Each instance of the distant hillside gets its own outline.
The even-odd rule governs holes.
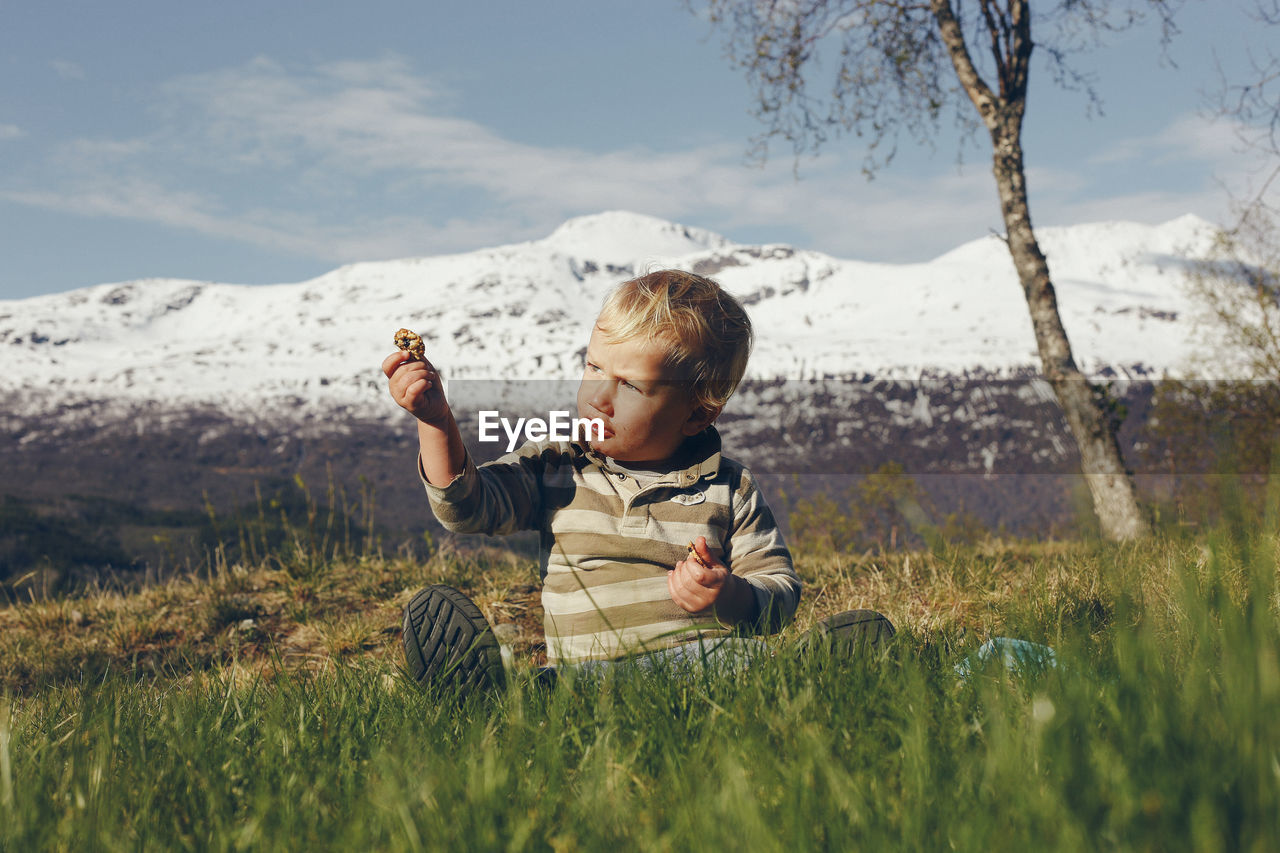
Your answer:
[[[679,266],[713,276],[747,304],[759,333],[747,385],[721,419],[728,448],[759,472],[777,500],[831,487],[894,460],[931,484],[943,508],[963,507],[990,524],[1035,531],[1073,525],[1074,448],[1046,385],[1035,380],[1036,356],[1026,308],[1004,244],[990,235],[921,265],[869,264],[776,245],[741,246],[709,232],[630,213],[611,212],[569,221],[543,240],[458,255],[350,265],[308,282],[259,286],[154,279],[104,285],[0,304],[0,431],[0,494],[15,498],[0,545],[17,566],[30,558],[31,542],[16,526],[77,546],[63,551],[154,563],[177,540],[195,548],[206,505],[225,512],[254,504],[263,490],[284,495],[298,473],[323,496],[330,482],[349,496],[372,490],[388,540],[411,541],[429,521],[414,469],[412,421],[389,401],[378,366],[400,325],[418,330],[444,373],[468,437],[476,407],[498,407],[517,415],[571,407],[587,331],[609,287],[652,266]],[[1139,380],[1116,391],[1128,401],[1125,441],[1131,465],[1142,469],[1142,420],[1151,378],[1188,371],[1192,308],[1182,287],[1184,265],[1208,251],[1213,226],[1190,215],[1158,226],[1108,222],[1041,231],[1076,359],[1098,380]]]

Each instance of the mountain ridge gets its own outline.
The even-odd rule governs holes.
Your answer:
[[[465,442],[479,464],[502,450],[477,441],[476,409],[528,416],[571,407],[588,330],[609,287],[654,265],[676,266],[713,276],[747,305],[758,335],[748,377],[717,423],[731,456],[749,466],[785,523],[794,501],[816,494],[842,495],[861,477],[891,462],[919,482],[940,513],[968,513],[990,529],[1049,533],[1078,527],[1079,457],[1051,389],[1041,378],[1025,302],[1004,243],[992,234],[926,262],[899,265],[847,260],[782,244],[748,245],[653,217],[614,211],[567,222],[545,239],[452,255],[349,264],[302,283],[241,285],[174,279],[141,279],[0,303],[0,498],[31,519],[54,519],[107,539],[97,557],[63,561],[95,570],[125,554],[139,564],[179,564],[199,547],[196,527],[206,518],[248,518],[301,483],[330,484],[330,505],[377,491],[379,523],[391,548],[414,544],[432,524],[415,470],[417,440],[412,418],[391,402],[379,366],[401,325],[419,331],[446,379]],[[1148,429],[1156,378],[1189,362],[1195,325],[1182,271],[1210,250],[1214,227],[1191,216],[1156,226],[1117,222],[1039,229],[1077,360],[1092,379],[1142,379],[1114,384],[1121,449],[1142,486],[1158,497],[1171,463]],[[19,529],[0,536],[0,574],[28,571],[14,556],[36,546]]]
[[[64,293],[0,302],[0,347],[10,368],[0,378],[0,393],[38,408],[42,396],[58,402],[120,399],[134,402],[215,403],[231,409],[254,409],[267,400],[295,399],[305,416],[337,406],[387,412],[377,365],[391,347],[391,332],[404,325],[422,333],[432,360],[457,379],[567,379],[576,376],[587,331],[609,287],[654,265],[678,266],[712,275],[746,304],[756,320],[757,344],[748,375],[756,379],[858,376],[899,379],[980,373],[999,376],[1034,372],[1038,363],[1024,301],[1002,240],[990,234],[921,264],[884,264],[841,259],[780,244],[739,245],[711,232],[621,210],[569,220],[544,239],[458,254],[350,264],[303,282],[258,286],[156,278],[89,286]],[[1181,267],[1208,252],[1214,227],[1203,220],[1188,215],[1157,226],[1115,221],[1041,230],[1064,320],[1081,368],[1094,377],[1148,377],[1185,372],[1192,306],[1179,283]]]

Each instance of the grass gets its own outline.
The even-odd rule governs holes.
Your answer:
[[[340,560],[295,576],[275,562],[247,567],[215,560],[208,574],[127,595],[100,590],[80,597],[11,605],[0,612],[0,849],[689,849],[1126,849],[1271,850],[1280,841],[1280,604],[1276,537],[1218,535],[1197,539],[1163,538],[1132,545],[988,542],[938,553],[796,554],[807,592],[795,626],[774,640],[777,655],[735,678],[630,675],[539,690],[526,677],[539,652],[536,571],[525,558],[497,549],[440,553],[426,563],[379,557]],[[423,583],[445,580],[465,588],[494,622],[514,623],[524,670],[501,696],[457,698],[409,683],[398,671],[399,607]],[[888,653],[849,661],[789,654],[794,635],[829,613],[860,606],[885,611],[902,631]],[[990,636],[1018,637],[1054,646],[1059,666],[1040,673],[1009,673],[997,666],[961,680],[954,668]]]

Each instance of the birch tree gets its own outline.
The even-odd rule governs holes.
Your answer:
[[[706,0],[704,8],[713,24],[724,32],[729,58],[744,69],[756,95],[756,112],[767,128],[758,140],[762,150],[773,136],[790,142],[797,156],[815,152],[832,137],[851,132],[868,141],[867,172],[889,164],[902,137],[925,143],[936,135],[944,118],[988,132],[1007,243],[1029,310],[1043,376],[1052,387],[1079,450],[1083,471],[1104,536],[1119,541],[1143,536],[1149,531],[1114,435],[1088,381],[1077,366],[1060,317],[1050,272],[1032,225],[1021,137],[1034,49],[1043,52],[1055,82],[1082,90],[1095,102],[1089,76],[1077,71],[1071,60],[1107,33],[1123,29],[1154,15],[1167,39],[1173,31],[1172,11],[1164,0],[1061,0],[1037,3],[1036,15],[1026,0]],[[812,96],[809,82],[831,67],[829,94]]]
[[[1225,344],[1243,358],[1246,375],[1273,383],[1280,382],[1280,193],[1280,59],[1280,53],[1269,47],[1261,54],[1248,50],[1248,67],[1237,80],[1223,79],[1221,89],[1210,103],[1213,113],[1235,125],[1242,159],[1255,162],[1254,185],[1242,194],[1233,194],[1234,223],[1219,234],[1215,258],[1201,265],[1193,276],[1193,292],[1226,336]],[[1259,32],[1273,36],[1280,27],[1280,0],[1255,0],[1248,11]]]

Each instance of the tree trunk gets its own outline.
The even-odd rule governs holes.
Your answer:
[[[1076,365],[1057,307],[1056,296],[1046,261],[1032,228],[1026,192],[1022,150],[1017,136],[993,131],[993,170],[999,192],[1009,248],[1028,305],[1044,376],[1052,387],[1078,446],[1083,471],[1104,536],[1113,540],[1128,540],[1147,535],[1148,527],[1138,505],[1134,486],[1123,464],[1118,443],[1096,401],[1090,385]]]
[[[1064,413],[1079,450],[1083,471],[1104,536],[1114,540],[1127,540],[1145,535],[1149,529],[1139,508],[1133,483],[1124,467],[1116,441],[1088,383],[1075,364],[1059,313],[1048,267],[1033,230],[1029,209],[1020,136],[1033,46],[1029,0],[1009,0],[1006,7],[980,2],[996,65],[998,93],[985,83],[972,60],[962,27],[949,0],[932,0],[931,8],[959,81],[989,130],[993,145],[993,172],[998,187],[1009,249],[1027,301],[1043,371]]]

